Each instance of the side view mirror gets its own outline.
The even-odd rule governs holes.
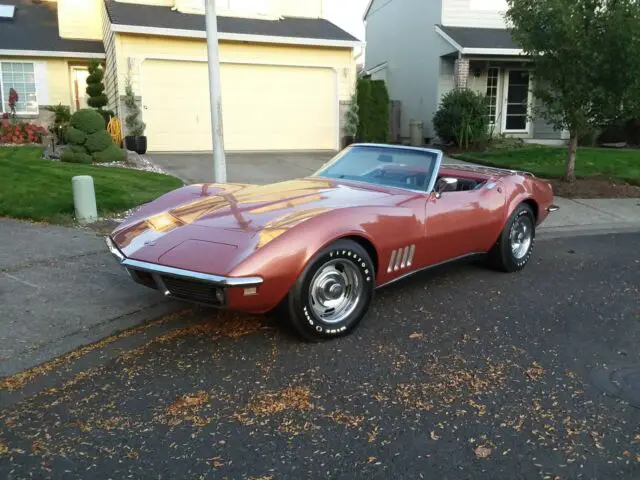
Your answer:
[[[456,191],[457,189],[458,182],[457,178],[449,177],[444,177],[439,179],[437,183],[435,188],[436,198],[440,198],[441,194],[447,191]]]

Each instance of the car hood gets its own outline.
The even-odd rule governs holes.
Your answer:
[[[124,255],[130,258],[182,268],[198,269],[198,259],[210,254],[212,246],[216,247],[216,273],[223,273],[254,250],[263,246],[295,226],[311,218],[331,210],[362,205],[385,205],[395,202],[401,194],[393,194],[386,190],[336,182],[332,180],[311,177],[303,179],[261,186],[245,185],[224,186],[196,185],[181,189],[179,194],[170,194],[146,205],[114,231],[111,236]]]

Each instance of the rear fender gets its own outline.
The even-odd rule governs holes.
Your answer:
[[[536,215],[536,224],[539,225],[547,218],[548,214],[547,208],[553,203],[553,192],[551,184],[543,180],[526,177],[522,182],[514,184],[514,188],[508,194],[507,202],[508,206],[505,220],[505,224],[518,206],[523,203],[531,203],[534,207],[534,212]]]

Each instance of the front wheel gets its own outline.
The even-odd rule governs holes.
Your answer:
[[[357,243],[350,240],[339,240],[321,251],[310,261],[289,294],[287,304],[288,315],[292,326],[300,336],[311,341],[319,341],[347,335],[358,325],[365,315],[373,298],[375,285],[375,273],[372,261],[366,250]]]
[[[522,270],[530,260],[535,242],[535,216],[530,206],[526,204],[520,204],[515,210],[508,220],[498,240],[488,255],[488,263],[491,268],[510,273]]]

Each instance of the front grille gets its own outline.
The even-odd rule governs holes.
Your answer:
[[[219,307],[224,305],[224,293],[222,289],[209,284],[192,280],[179,278],[168,276],[161,276],[161,279],[169,293],[174,297],[178,299],[210,305]]]
[[[148,287],[152,288],[157,289],[157,285],[156,285],[155,281],[150,273],[144,271],[129,269],[132,277],[136,282]]]

